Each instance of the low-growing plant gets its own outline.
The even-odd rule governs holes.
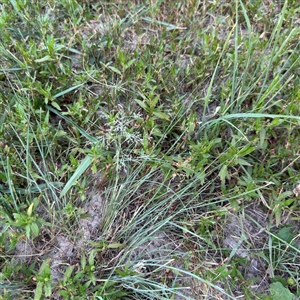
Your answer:
[[[299,281],[297,273],[298,239],[297,231],[298,211],[298,192],[294,185],[298,181],[299,73],[299,10],[295,1],[268,2],[235,0],[231,3],[184,1],[177,3],[171,1],[144,3],[120,1],[116,3],[88,1],[16,1],[2,2],[0,21],[0,109],[4,112],[0,118],[0,277],[3,299],[60,297],[64,299],[214,299],[221,298],[292,299],[299,295]],[[248,270],[255,267],[254,276],[246,276]],[[30,249],[30,254],[21,254],[23,247]],[[241,258],[241,248],[249,254]],[[60,258],[54,264],[53,252]],[[230,234],[231,244],[225,242]],[[270,278],[260,276],[268,272]]]

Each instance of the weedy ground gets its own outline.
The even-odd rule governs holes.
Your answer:
[[[43,0],[39,1],[7,0],[0,3],[0,145],[0,295],[0,299],[296,299],[300,294],[299,261],[299,194],[299,129],[300,121],[299,60],[300,12],[298,1],[116,1]]]

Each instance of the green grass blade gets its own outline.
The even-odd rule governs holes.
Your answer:
[[[77,89],[83,85],[85,84],[83,83],[76,85],[69,88],[65,90],[54,95],[53,98],[55,99],[64,95],[72,91]]]
[[[64,197],[66,194],[70,189],[76,182],[79,178],[87,169],[91,164],[93,159],[91,155],[87,155],[80,164],[72,176],[66,184],[62,191],[61,190],[60,198]]]
[[[97,143],[99,142],[98,139],[95,138],[90,135],[83,129],[77,125],[77,124],[67,117],[63,115],[55,109],[52,107],[48,105],[46,105],[46,108],[50,111],[54,113],[65,120],[67,122],[77,128],[77,129],[86,139],[92,143]]]

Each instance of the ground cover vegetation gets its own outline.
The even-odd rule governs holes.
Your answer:
[[[298,1],[247,0],[225,1],[153,1],[3,0],[0,4],[0,238],[0,299],[296,299],[300,296],[299,259],[299,199],[300,193],[299,156],[299,101],[299,60],[300,12]]]

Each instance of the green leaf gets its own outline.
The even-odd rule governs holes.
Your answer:
[[[123,248],[126,246],[124,244],[118,243],[111,243],[107,245],[107,248],[112,249]]]
[[[142,17],[142,19],[148,22],[153,23],[154,23],[165,26],[167,31],[174,30],[183,30],[187,28],[185,27],[183,27],[169,23],[161,21],[159,21],[155,19],[148,17]]]
[[[34,60],[37,64],[38,63],[49,61],[53,61],[55,59],[53,59],[48,55],[47,55],[42,58]]]
[[[234,114],[229,114],[222,116],[219,118],[208,121],[207,121],[205,125],[210,124],[218,123],[222,120],[238,119],[240,118],[244,119],[253,118],[270,118],[275,119],[277,118],[291,120],[296,120],[300,121],[300,116],[288,115],[267,114],[265,114],[267,113],[238,113]]]
[[[280,200],[286,199],[287,198],[291,196],[292,194],[293,196],[293,192],[291,191],[286,191],[282,193],[278,196],[277,201]]]
[[[58,103],[54,101],[51,101],[51,105],[58,110],[61,111],[61,109]]]
[[[217,274],[215,278],[212,280],[219,280],[223,278],[225,278],[233,271],[226,269],[228,268],[226,264],[220,267],[215,270],[215,274]]]
[[[54,113],[58,116],[64,119],[64,120],[72,125],[77,128],[78,131],[88,140],[92,143],[94,144],[98,142],[98,139],[95,138],[90,135],[84,130],[80,127],[74,122],[70,119],[63,115],[55,109],[52,107],[48,105],[46,105],[46,108],[50,111]]]
[[[30,226],[30,228],[32,232],[34,237],[37,237],[39,234],[39,228],[37,224],[36,223],[32,223]]]
[[[89,276],[91,282],[94,286],[96,283],[96,278],[94,274],[95,273],[90,273]]]
[[[84,83],[83,83],[76,85],[65,90],[58,93],[53,96],[54,100],[55,99],[68,93],[82,86]]]
[[[154,127],[151,132],[151,134],[153,134],[155,136],[162,137],[163,135],[163,134],[159,128],[158,127]]]
[[[52,283],[49,282],[45,283],[44,288],[45,293],[45,297],[50,297],[52,293],[52,289],[51,284]]]
[[[120,71],[116,68],[112,66],[108,66],[109,69],[116,73],[120,75],[122,75]]]
[[[280,230],[277,235],[278,237],[279,238],[284,241],[288,243],[291,243],[294,238],[295,238],[295,234],[294,234],[291,232],[289,227],[284,227],[281,229]]]
[[[151,96],[150,100],[151,98],[150,103],[150,105],[153,109],[155,107],[160,98],[161,97],[157,96],[153,98]],[[154,93],[154,88],[153,91]]]
[[[66,194],[70,189],[76,182],[78,178],[82,175],[91,164],[93,159],[91,155],[87,155],[86,157],[80,164],[74,173],[61,192],[60,196],[61,198],[66,195]]]
[[[86,259],[85,254],[82,254],[81,259],[81,267],[83,270],[86,266]]]
[[[26,225],[25,228],[26,236],[29,240],[30,238],[30,231],[31,233],[30,225]]]
[[[250,144],[249,144],[246,146],[238,152],[238,154],[241,158],[241,156],[245,156],[251,153],[255,150],[256,150],[256,147],[250,147]]]
[[[158,112],[154,111],[153,114],[161,119],[163,119],[169,121],[170,118],[169,117],[166,113],[160,112]]]
[[[253,166],[245,160],[241,158],[238,158],[236,161],[236,163],[241,165],[248,166]]]
[[[65,272],[64,273],[64,277],[63,282],[66,284],[68,280],[72,274],[75,266],[74,265],[72,266],[68,266]]]
[[[276,227],[278,227],[280,223],[281,219],[281,215],[282,211],[280,207],[279,206],[275,212]]]
[[[48,267],[49,269],[49,265],[51,258],[46,258],[48,259],[44,260],[39,270],[39,274],[43,274]]]
[[[295,299],[295,295],[290,292],[289,289],[285,288],[280,282],[275,282],[270,285],[270,289],[271,299],[274,300],[293,300]]]
[[[89,257],[88,261],[90,266],[94,266],[94,262],[95,252],[96,251],[92,250],[89,256]]]
[[[239,208],[239,204],[237,200],[236,199],[232,199],[231,201],[230,199],[230,204],[234,211],[237,211]]]
[[[42,296],[42,292],[44,283],[43,282],[39,282],[38,281],[37,286],[35,291],[34,300],[40,300]]]
[[[266,148],[265,144],[266,136],[266,132],[267,132],[265,128],[262,128],[260,132],[260,137],[259,135],[260,143],[260,148],[264,149]]]
[[[131,60],[125,64],[124,68],[127,69],[137,60],[135,59],[133,59]]]
[[[219,175],[222,182],[223,185],[225,182],[225,180],[228,176],[228,169],[227,165],[223,165],[220,171],[219,170]]]
[[[32,203],[27,210],[27,214],[30,218],[32,215],[32,214],[34,203]]]
[[[144,109],[147,110],[147,105],[143,102],[137,99],[134,100]]]

